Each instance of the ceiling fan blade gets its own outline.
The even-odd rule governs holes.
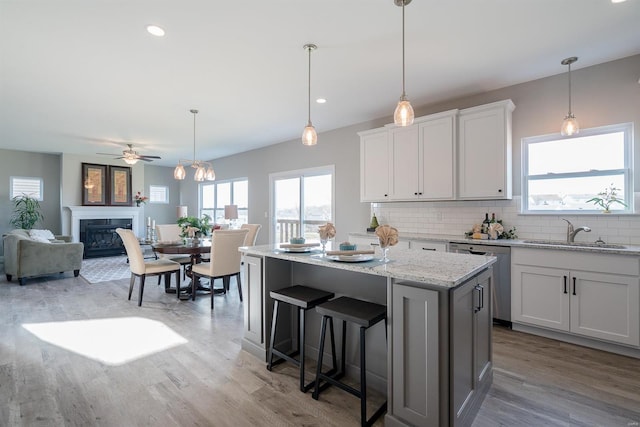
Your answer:
[[[161,159],[161,157],[160,156],[146,155],[138,155],[139,158],[156,159]]]
[[[95,153],[98,155],[105,155],[112,156],[116,156],[119,154],[113,153]]]

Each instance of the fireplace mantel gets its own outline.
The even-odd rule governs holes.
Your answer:
[[[71,213],[71,236],[73,242],[80,242],[80,219],[103,219],[126,218],[131,219],[133,231],[137,237],[139,234],[139,224],[140,208],[136,207],[122,207],[86,206],[67,206]]]

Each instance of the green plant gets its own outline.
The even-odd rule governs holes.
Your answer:
[[[587,203],[593,203],[596,205],[601,207],[605,212],[609,212],[610,207],[613,203],[617,203],[622,205],[626,207],[627,206],[623,199],[618,198],[617,192],[622,190],[618,188],[614,187],[613,183],[607,188],[601,192],[597,196],[587,200]]]
[[[187,227],[192,227],[197,228],[202,235],[208,235],[212,227],[210,223],[211,219],[210,215],[204,214],[201,219],[193,216],[182,217],[177,220],[177,224],[181,227],[181,237],[188,237]]]
[[[13,197],[12,200],[14,211],[10,220],[10,224],[15,227],[28,230],[33,228],[36,223],[41,220],[45,220],[41,211],[41,207],[38,200],[25,194],[17,196]]]

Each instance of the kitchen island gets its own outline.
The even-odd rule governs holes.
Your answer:
[[[470,425],[492,381],[491,329],[491,284],[493,257],[435,252],[422,252],[390,248],[390,262],[382,263],[376,258],[370,261],[356,263],[335,261],[316,251],[308,253],[288,253],[273,245],[242,247],[242,278],[245,332],[242,342],[242,348],[266,361],[273,305],[268,293],[272,290],[295,285],[310,286],[343,295],[387,305],[388,330],[385,345],[385,327],[375,327],[367,332],[367,365],[368,385],[387,395],[388,409],[385,419],[386,426],[447,426]],[[276,340],[280,347],[295,347],[296,333],[295,311],[283,310],[284,314],[279,320],[281,325],[290,324],[289,330],[279,328]],[[306,354],[315,359],[320,328],[320,317],[312,310],[307,313]],[[348,338],[347,361],[347,376],[358,377],[357,339]],[[354,337],[355,330],[348,330],[348,337]]]

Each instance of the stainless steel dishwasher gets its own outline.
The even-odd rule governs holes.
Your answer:
[[[505,246],[474,244],[449,242],[449,252],[464,253],[479,255],[489,255],[497,257],[497,261],[493,266],[493,318],[495,322],[511,326],[511,297],[510,274],[510,247]]]

